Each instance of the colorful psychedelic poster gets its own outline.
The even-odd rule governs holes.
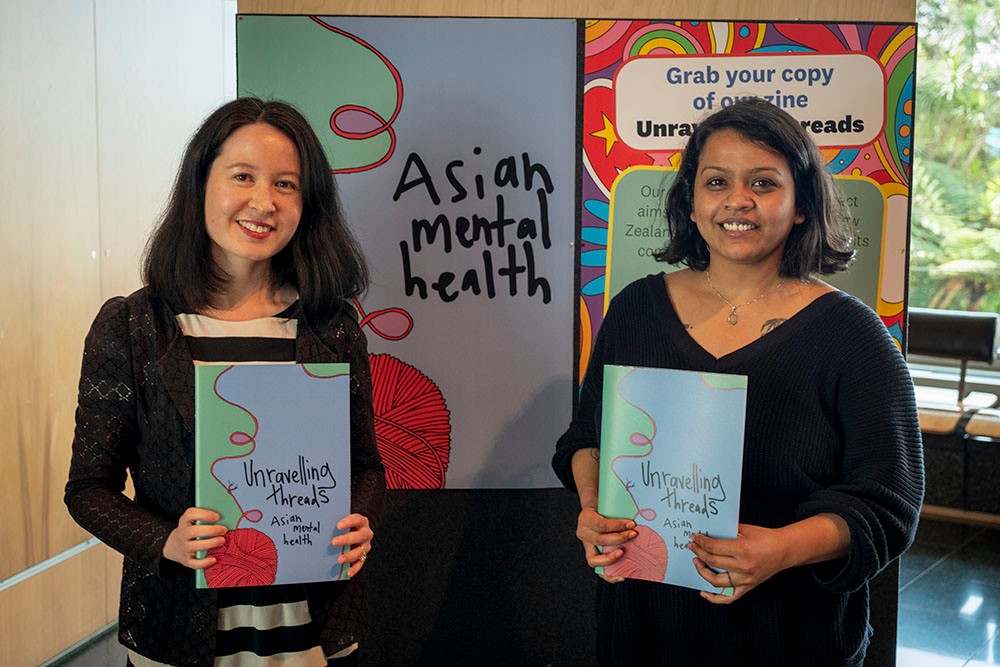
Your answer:
[[[770,100],[800,121],[814,138],[845,197],[854,225],[857,260],[847,272],[823,278],[867,303],[879,316],[901,346],[906,307],[916,30],[913,24],[858,24],[587,20],[584,43],[583,166],[580,271],[580,378],[610,298],[631,281],[651,273],[675,269],[652,260],[652,254],[666,244],[664,201],[686,142],[699,119],[748,95]]]
[[[545,488],[559,485],[550,465],[552,445],[570,420],[574,390],[575,271],[577,136],[577,22],[572,19],[536,19],[239,15],[237,22],[237,94],[283,98],[302,110],[321,139],[332,164],[346,215],[371,263],[372,282],[365,296],[355,304],[371,351],[377,437],[390,488]]]
[[[196,364],[195,369],[195,506],[215,510],[228,528],[225,545],[208,552],[218,560],[213,566],[196,572],[197,588],[219,588],[347,579],[347,568],[336,561],[342,550],[331,547],[331,539],[337,534],[336,523],[350,513],[350,377],[348,364]]]
[[[606,365],[604,377],[598,512],[606,517],[634,519],[638,536],[622,547],[624,555],[611,566],[597,569],[605,574],[667,583],[721,593],[698,574],[687,546],[695,532],[729,540],[737,535],[742,474],[742,462],[747,376],[663,369]]]

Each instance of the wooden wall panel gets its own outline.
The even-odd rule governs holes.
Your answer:
[[[0,525],[4,525],[4,539],[0,541],[0,580],[86,539],[67,514],[61,498],[67,471],[83,339],[99,299],[97,165],[92,4],[65,0],[43,3],[17,2],[0,4],[0,69],[5,97],[0,133],[0,177],[4,193],[4,213],[0,218],[0,358],[0,455],[8,482],[0,486]]]
[[[150,226],[162,209],[183,146],[204,115],[221,102],[235,96],[235,0],[4,0],[0,5],[0,82],[6,94],[0,113],[0,176],[5,207],[0,220],[0,419],[0,459],[5,462],[0,494],[0,525],[5,526],[0,555],[0,665],[37,665],[116,619],[121,557],[100,544],[78,553],[69,551],[90,537],[69,518],[62,500],[70,456],[77,385],[84,337],[101,302],[110,295],[130,292],[139,285],[137,263]],[[60,562],[59,554],[75,554]]]
[[[915,20],[915,0],[846,0],[839,2],[823,0],[724,0],[708,3],[700,0],[498,0],[238,0],[239,13],[384,15],[417,16],[505,16],[595,18],[657,18],[788,20],[829,20],[911,22]]]
[[[77,555],[0,592],[0,666],[27,667],[40,664],[109,624],[117,617],[117,594],[112,603],[109,591],[119,587],[121,560],[117,559],[117,572],[112,571],[113,551],[101,544],[97,544]]]

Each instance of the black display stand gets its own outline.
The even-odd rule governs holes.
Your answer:
[[[594,647],[596,627],[594,609],[596,575],[586,566],[582,546],[574,535],[579,504],[575,495],[563,489],[472,490],[388,491],[384,522],[374,540],[372,556],[366,568],[371,597],[372,633],[359,652],[363,667],[434,666],[595,666]],[[896,561],[872,583],[872,625],[875,631],[865,665],[869,667],[895,667],[898,592],[898,565]]]

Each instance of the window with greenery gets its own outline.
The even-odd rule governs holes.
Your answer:
[[[1000,38],[997,31],[1000,24],[1000,7],[995,0],[918,0],[918,49],[912,199],[910,306],[973,311],[1000,312]]]

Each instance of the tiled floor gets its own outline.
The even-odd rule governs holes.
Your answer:
[[[126,650],[117,640],[117,628],[115,627],[99,638],[74,652],[62,660],[48,662],[45,667],[124,667],[126,663]]]
[[[974,667],[1000,664],[1000,530],[924,519],[919,526],[916,543],[901,559],[897,667]]]
[[[919,526],[916,543],[901,559],[897,667],[977,667],[1000,664],[1000,530],[924,519]],[[111,633],[70,657],[56,664],[60,667],[95,667],[120,666],[125,664],[125,653]]]

